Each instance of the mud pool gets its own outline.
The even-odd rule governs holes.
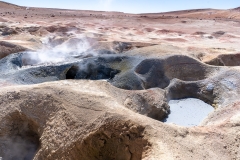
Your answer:
[[[169,103],[170,108],[171,112],[165,122],[168,123],[172,123],[183,126],[188,126],[188,127],[192,126],[196,126],[200,124],[208,115],[210,113],[214,111],[214,108],[210,105],[198,99],[192,98],[185,98],[187,99],[174,100],[170,100]]]

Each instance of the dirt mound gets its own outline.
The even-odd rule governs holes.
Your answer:
[[[146,32],[152,32],[156,30],[153,28],[144,28],[143,31]]]
[[[166,58],[160,59],[147,59],[143,61],[135,68],[135,72],[140,76],[142,81],[143,81],[144,88],[151,88],[155,87],[164,88],[168,86],[170,82],[171,79],[176,78],[186,81],[195,81],[207,78],[212,69],[211,69],[200,62],[196,60],[186,56],[171,56]]]
[[[206,63],[210,65],[221,66],[239,66],[240,64],[240,54],[238,53],[236,54],[222,54],[213,59],[209,61],[205,62]]]
[[[166,34],[175,33],[182,34],[184,33],[180,31],[166,30],[168,29],[163,29],[161,30],[157,30],[156,33],[159,34]]]
[[[105,82],[97,81],[61,81],[37,85],[8,87],[1,91],[0,98],[1,102],[0,107],[1,112],[0,119],[3,123],[0,126],[0,155],[8,156],[10,148],[16,150],[10,156],[20,159],[45,159],[49,160],[54,159],[77,159],[81,158],[86,159],[109,159],[113,158],[118,159],[158,159],[161,157],[165,159],[180,157],[186,159],[196,158],[201,159],[205,157],[210,158],[218,158],[224,156],[224,160],[238,155],[228,152],[233,150],[238,154],[237,145],[240,137],[232,137],[239,129],[231,126],[237,124],[238,120],[236,116],[236,112],[232,112],[232,107],[239,108],[238,104],[228,106],[229,113],[227,117],[220,118],[219,115],[226,113],[226,109],[219,109],[218,113],[212,115],[205,123],[209,125],[191,128],[179,127],[175,125],[164,124],[160,122],[135,113],[123,106],[120,99],[129,92],[118,90]],[[195,138],[199,138],[199,134],[208,138],[197,142]],[[17,143],[21,143],[21,147],[13,148]],[[218,154],[205,154],[210,151]],[[140,91],[131,91],[134,95]],[[187,148],[191,150],[185,153]],[[188,146],[190,140],[192,145]],[[219,154],[224,152],[224,155]]]
[[[2,32],[2,36],[6,36],[11,35],[18,34],[18,33],[15,29],[7,27],[3,27],[5,28],[1,28],[0,31]]]
[[[166,38],[163,40],[174,42],[187,42],[187,40],[182,38]]]
[[[196,32],[192,34],[195,35],[202,35],[207,34],[207,33],[199,31]]]
[[[28,50],[27,48],[17,45],[15,45],[15,44],[3,41],[0,41],[0,59],[1,59],[9,55],[10,54],[24,51]]]
[[[113,108],[114,100],[102,91],[98,92],[101,95],[92,95],[91,100],[87,98],[92,92],[74,91],[72,87],[73,83],[69,83],[72,89],[62,91],[62,87],[58,88],[57,84],[48,89],[44,87],[45,89],[30,88],[29,89],[22,87],[11,93],[7,94],[7,97],[0,97],[4,102],[0,107],[2,111],[7,110],[6,114],[1,114],[0,118],[2,122],[1,129],[1,138],[0,149],[0,154],[5,157],[9,156],[13,158],[24,159],[32,159],[33,157],[41,159],[60,159],[66,158],[77,159],[81,157],[84,159],[141,159],[148,143],[143,134],[145,127],[131,120],[121,116],[122,112],[130,114],[134,113],[117,103]],[[77,97],[83,100],[79,106],[77,101],[72,101]],[[92,104],[92,108],[88,109],[84,107],[87,103]],[[71,90],[76,93],[73,97],[67,93]],[[3,107],[7,102],[11,107],[7,108]],[[11,103],[4,100],[11,98]],[[102,106],[103,102],[105,105],[107,100],[109,105]],[[72,134],[66,133],[67,130],[71,130]],[[17,151],[10,155],[11,150]],[[13,104],[18,103],[18,107]],[[23,147],[18,148],[19,144]],[[65,105],[71,101],[71,104]],[[7,144],[7,148],[3,146]],[[88,114],[88,116],[82,116]]]
[[[219,31],[215,32],[211,35],[217,38],[224,35],[226,33],[223,31]]]

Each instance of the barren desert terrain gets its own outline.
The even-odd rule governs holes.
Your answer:
[[[130,14],[119,12],[106,12],[82,10],[73,10],[19,6],[0,1],[0,133],[0,156],[5,160],[57,160],[161,160],[207,160],[211,159],[226,160],[240,160],[240,28],[240,8],[224,10],[210,9],[201,9],[177,11],[173,12],[144,14]],[[165,122],[173,110],[168,103],[172,100],[180,100],[186,98],[196,98],[208,104],[213,111],[207,115],[201,123],[190,127]],[[190,105],[191,109],[188,114],[198,115],[202,113],[192,113],[197,105]]]

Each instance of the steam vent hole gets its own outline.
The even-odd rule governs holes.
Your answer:
[[[78,71],[80,69],[76,66],[72,66],[67,72],[66,77],[66,79],[75,79]]]
[[[170,115],[169,113],[168,117],[165,122],[168,123],[172,123],[183,126],[188,126],[188,127],[192,126],[196,126],[200,124],[208,115],[210,113],[214,111],[214,108],[210,105],[206,103],[199,99],[193,98],[185,98],[187,99],[171,100],[169,101],[170,111]]]
[[[40,140],[39,136],[36,131],[37,131],[37,125],[32,121],[26,118],[26,116],[22,115],[19,113],[15,113],[11,115],[10,121],[11,122],[7,123],[11,125],[9,135],[1,137],[0,138],[0,158],[1,156],[3,160],[32,160],[40,146]]]

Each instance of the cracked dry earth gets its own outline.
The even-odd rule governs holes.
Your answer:
[[[184,160],[203,159],[236,160],[240,159],[240,70],[239,66],[240,48],[240,14],[239,9],[221,10],[206,9],[202,10],[192,10],[152,14],[129,14],[117,12],[104,12],[35,8],[29,8],[6,3],[0,1],[0,87],[0,155],[3,159],[34,160],[76,159],[85,160],[129,160],[180,159]],[[168,101],[185,98],[197,98],[211,105],[215,109],[198,126],[186,127],[170,123],[163,123],[171,112]]]

